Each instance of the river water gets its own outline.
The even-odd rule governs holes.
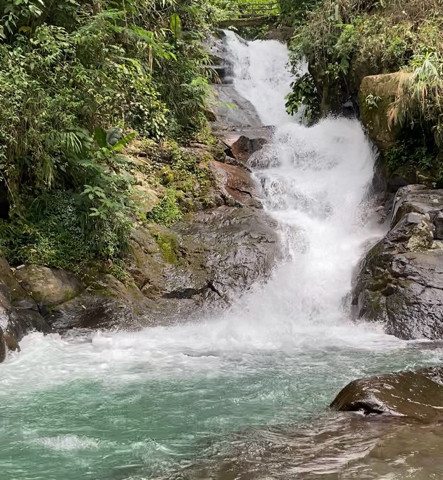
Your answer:
[[[354,270],[366,248],[383,235],[383,229],[372,216],[373,206],[370,195],[375,155],[357,120],[328,119],[309,129],[284,114],[284,97],[289,89],[290,75],[286,69],[287,49],[273,41],[244,43],[231,34],[226,38],[234,61],[234,87],[255,106],[263,123],[276,126],[274,141],[250,160],[257,180],[262,184],[265,207],[278,221],[285,257],[267,284],[256,286],[223,315],[191,324],[147,329],[136,333],[96,333],[85,339],[63,339],[56,335],[31,334],[22,341],[22,353],[10,357],[1,367],[0,479],[5,480],[91,480],[203,479],[346,478],[434,478],[429,476],[391,476],[398,456],[378,463],[367,460],[367,454],[386,433],[376,422],[363,426],[325,408],[347,382],[357,377],[434,364],[443,358],[442,351],[404,342],[384,334],[378,326],[350,323],[348,300]],[[432,430],[420,431],[425,445],[440,434]],[[350,459],[361,459],[354,473],[345,474]],[[403,432],[404,424],[394,424],[389,432]]]

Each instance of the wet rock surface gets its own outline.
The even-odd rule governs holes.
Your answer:
[[[354,480],[358,479],[377,480],[388,478],[406,479],[411,478],[423,480],[440,478],[443,474],[443,432],[440,424],[423,422],[403,417],[384,417],[334,413],[321,419],[306,427],[292,430],[265,429],[261,431],[240,432],[228,440],[233,447],[227,452],[221,448],[210,448],[208,458],[200,460],[199,465],[184,470],[171,478],[175,480],[267,480],[271,479],[286,480],[290,479],[311,480],[327,479],[332,480]]]
[[[19,341],[28,333],[32,331],[37,331],[49,334],[50,328],[41,312],[37,303],[21,285],[16,278],[14,272],[5,259],[0,257],[0,362],[3,361],[8,350],[19,350]]]
[[[132,252],[127,258],[127,267],[134,280],[125,284],[109,274],[100,276],[78,296],[52,308],[47,320],[56,331],[64,331],[74,328],[88,329],[105,328],[136,329],[151,325],[169,324],[174,321],[182,321],[204,313],[227,307],[238,296],[245,292],[257,281],[266,279],[272,270],[279,255],[279,245],[274,222],[256,208],[223,206],[216,209],[200,212],[168,229],[156,226],[150,230],[140,229],[133,234]]]
[[[354,317],[383,323],[387,332],[403,339],[414,339],[425,338],[435,340],[443,338],[443,244],[440,239],[441,217],[443,210],[443,190],[428,190],[422,186],[414,185],[400,189],[395,200],[393,217],[390,230],[384,239],[371,249],[364,260],[357,279],[353,297]]]
[[[5,342],[3,330],[0,327],[0,363],[4,361],[6,357],[6,342]]]
[[[391,374],[353,381],[343,389],[332,403],[331,407],[340,411],[359,411],[365,414],[372,414],[402,416],[424,421],[438,421],[443,419],[443,386],[440,382],[442,370],[440,367],[434,369],[415,372],[410,371]]]
[[[210,164],[210,168],[212,173],[220,187],[218,191],[222,196],[224,203],[233,206],[245,206],[250,207],[263,208],[260,200],[261,192],[259,185],[251,176],[250,172],[244,167],[237,166],[224,163],[213,160]]]
[[[224,187],[225,205],[191,215],[171,228],[158,226],[140,227],[133,232],[130,251],[125,260],[129,278],[120,280],[110,273],[98,272],[83,281],[71,273],[45,267],[27,266],[13,272],[3,259],[0,286],[1,325],[0,357],[7,344],[11,350],[22,337],[31,331],[50,332],[66,332],[73,329],[123,329],[132,330],[144,327],[188,320],[204,313],[225,308],[257,282],[266,279],[270,274],[280,254],[279,242],[275,222],[265,214],[258,199],[253,196],[259,193],[246,170],[230,165],[220,164],[219,168],[228,178]],[[236,191],[231,184],[235,181],[242,191]]]
[[[228,132],[222,132],[218,134],[221,141],[226,147],[225,152],[229,158],[233,158],[245,164],[253,154],[262,149],[272,138],[273,130],[271,127],[258,127],[254,128],[242,128]]]

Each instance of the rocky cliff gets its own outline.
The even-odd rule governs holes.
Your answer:
[[[415,339],[419,338],[438,339],[443,338],[443,190],[430,190],[420,185],[412,185],[399,190],[396,196],[390,229],[384,239],[371,249],[364,260],[357,278],[353,299],[355,317],[383,323],[387,332],[403,339]]]

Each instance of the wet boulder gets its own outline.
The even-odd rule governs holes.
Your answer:
[[[275,221],[266,214],[264,210],[245,206],[241,208],[226,206],[200,212],[189,217],[168,229],[155,228],[151,234],[155,239],[153,244],[147,231],[138,233],[132,262],[129,267],[143,294],[150,302],[149,315],[156,324],[183,320],[225,308],[257,282],[266,280],[271,273],[280,255],[280,246]]]
[[[246,164],[250,157],[256,152],[262,149],[272,138],[273,130],[271,127],[259,127],[255,128],[246,128],[238,129],[218,135],[221,141],[225,147],[225,151],[228,156]]]
[[[0,362],[3,361],[8,350],[19,351],[19,341],[27,334],[33,331],[37,331],[47,333],[50,331],[50,327],[42,315],[37,304],[25,289],[20,285],[8,263],[5,259],[0,257]]]
[[[384,323],[386,332],[403,339],[418,339],[423,338],[435,340],[443,338],[443,243],[436,237],[440,217],[443,210],[443,190],[430,191],[420,186],[410,186],[400,189],[395,201],[391,228],[385,238],[370,250],[363,261],[356,279],[352,302],[355,318]]]
[[[86,330],[97,329],[117,329],[133,330],[144,326],[149,323],[141,320],[149,315],[149,305],[144,296],[133,282],[126,284],[109,274],[104,273],[97,276],[80,294],[65,302],[53,307],[47,317],[47,321],[55,331],[63,333],[73,329],[82,329]]]
[[[210,162],[210,169],[215,180],[218,186],[217,190],[226,204],[233,206],[246,206],[258,208],[263,207],[260,200],[261,192],[259,186],[245,167],[238,166],[220,162],[214,160]]]
[[[84,288],[80,280],[73,274],[63,270],[34,265],[28,265],[15,271],[15,277],[23,289],[33,298],[36,303],[45,307],[51,307],[65,302],[79,295]]]
[[[368,414],[402,416],[425,421],[438,421],[443,419],[443,386],[437,382],[433,380],[433,374],[429,371],[414,372],[408,371],[353,381],[342,390],[331,404],[332,408],[341,411],[358,411]]]

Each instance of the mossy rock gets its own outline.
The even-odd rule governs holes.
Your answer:
[[[84,288],[78,277],[70,273],[60,269],[56,269],[35,265],[29,265],[17,270],[14,275],[21,285],[37,303],[49,307],[55,306],[70,300],[80,294]]]
[[[391,104],[395,99],[399,89],[401,79],[405,74],[401,71],[396,73],[368,76],[364,78],[361,84],[359,94],[359,102],[362,122],[367,129],[369,136],[382,151],[386,151],[391,147],[395,145],[399,136],[401,130],[400,126],[390,125],[388,116]]]

